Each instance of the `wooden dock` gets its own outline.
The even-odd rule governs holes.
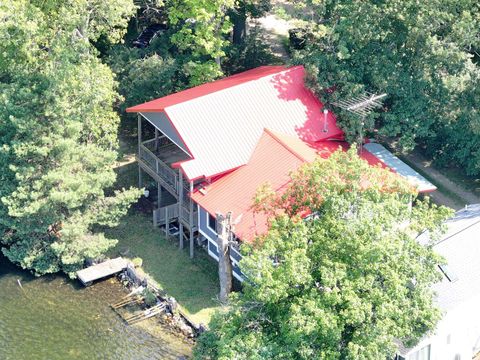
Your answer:
[[[129,325],[130,325],[143,321],[147,319],[155,316],[165,311],[166,307],[166,304],[161,303],[140,312],[131,316],[124,318],[124,321]]]
[[[78,278],[83,284],[85,286],[89,286],[93,281],[107,277],[120,272],[127,268],[128,261],[120,257],[108,260],[99,264],[91,266],[82,270],[76,272]]]

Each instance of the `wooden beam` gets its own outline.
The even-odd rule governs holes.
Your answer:
[[[189,223],[190,229],[189,234],[190,254],[190,258],[194,258],[194,242],[193,229],[194,225],[193,216],[193,202],[190,196],[189,203]],[[190,181],[190,188],[189,190],[191,195],[193,191],[193,181]]]
[[[161,199],[162,191],[162,187],[160,183],[161,182],[157,182],[157,207],[158,209],[161,208]]]
[[[158,151],[159,141],[159,131],[155,126],[155,151]]]
[[[182,249],[184,248],[184,240],[182,216],[183,190],[183,174],[181,170],[182,169],[178,169],[179,175],[178,179],[179,193],[178,203],[179,207],[178,215],[179,229],[179,248]]]
[[[169,217],[168,212],[168,207],[169,206],[165,207],[165,221],[166,237],[168,240],[169,236],[169,220],[168,215]]]
[[[138,119],[138,130],[137,128],[138,136],[138,156],[140,159],[140,154],[142,142],[142,122],[141,115],[139,114],[137,115]],[[142,170],[139,163],[138,168],[138,178],[139,188],[142,188],[143,186],[143,177]]]

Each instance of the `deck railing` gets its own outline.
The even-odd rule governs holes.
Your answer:
[[[178,219],[179,215],[179,207],[178,203],[159,208],[153,210],[153,225],[158,226],[164,225]],[[181,216],[184,223],[189,224],[190,216],[189,210],[182,206]],[[193,226],[196,227],[198,226],[198,216],[196,210],[194,210],[193,215]]]
[[[167,206],[156,209],[153,210],[153,222],[154,226],[159,226],[164,225],[168,222],[170,222],[178,218],[178,211],[179,209],[178,204],[173,204]]]
[[[154,152],[159,151],[163,148],[165,148],[175,145],[165,137],[162,137],[157,140],[155,138],[144,141],[142,144],[146,147],[151,151]]]
[[[190,221],[190,213],[188,209],[182,206],[182,220],[186,223],[188,224]],[[198,227],[198,214],[195,208],[194,208],[192,217],[193,221],[192,225],[195,227]]]
[[[144,145],[140,145],[139,154],[139,158],[145,163],[158,175],[174,190],[176,195],[180,194],[179,193],[179,185],[178,174],[172,168],[162,161],[151,151]]]

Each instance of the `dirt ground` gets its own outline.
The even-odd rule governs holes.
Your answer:
[[[435,203],[447,206],[457,210],[468,204],[480,203],[480,196],[464,187],[451,179],[444,174],[441,169],[435,168],[432,164],[432,160],[427,158],[419,150],[415,150],[408,154],[395,154],[409,165],[424,176],[435,185],[439,188],[429,195]],[[392,151],[396,152],[395,142],[386,140],[386,144]]]

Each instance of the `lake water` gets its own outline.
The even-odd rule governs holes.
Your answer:
[[[166,331],[149,331],[145,324],[128,326],[110,309],[109,304],[117,301],[126,294],[120,284],[113,279],[105,280],[85,289],[76,282],[61,276],[48,276],[37,278],[15,267],[0,255],[0,360],[24,360],[113,359],[126,360],[159,359],[177,359],[183,355],[189,355],[191,351],[190,346]],[[23,288],[19,286],[17,280],[21,282]],[[159,323],[152,319],[151,323]]]

